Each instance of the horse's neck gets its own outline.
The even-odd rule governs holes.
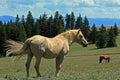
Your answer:
[[[62,36],[67,40],[69,45],[71,45],[74,41],[74,37],[72,32],[70,31],[66,31],[68,32],[65,32],[59,35]]]

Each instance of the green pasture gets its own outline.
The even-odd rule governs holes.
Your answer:
[[[70,49],[69,53],[66,55],[62,66],[61,72],[59,77],[56,77],[54,76],[55,72],[55,59],[44,59],[43,57],[40,67],[40,69],[42,77],[41,78],[37,78],[35,77],[36,75],[34,68],[34,62],[35,59],[33,58],[30,69],[30,78],[26,78],[25,66],[26,56],[25,54],[19,61],[15,62],[13,62],[13,59],[16,57],[6,57],[0,58],[0,80],[120,80],[120,36],[118,36],[117,39],[117,47],[109,48],[100,49],[96,49],[95,45],[90,45],[87,47],[83,47],[80,45],[76,44],[76,43],[71,46]],[[111,58],[110,63],[106,63],[106,61],[103,61],[103,63],[99,63],[99,56],[102,54],[109,54]]]

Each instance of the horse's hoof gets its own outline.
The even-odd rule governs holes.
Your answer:
[[[43,77],[41,75],[37,75],[37,77]]]
[[[39,78],[43,76],[41,76],[34,76],[31,78]]]
[[[59,77],[59,74],[56,74],[55,77]]]
[[[28,78],[29,78],[29,75],[25,76]]]

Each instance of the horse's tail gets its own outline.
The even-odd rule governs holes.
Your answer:
[[[29,41],[26,40],[25,43],[17,42],[12,40],[8,40],[6,45],[7,49],[6,52],[6,56],[17,55],[21,55],[25,54],[28,49],[29,45],[28,47]]]

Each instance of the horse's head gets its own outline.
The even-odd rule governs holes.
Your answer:
[[[87,40],[85,39],[83,34],[82,33],[80,29],[76,29],[78,30],[75,29],[73,30],[69,30],[63,33],[62,33],[59,35],[57,36],[61,36],[61,35],[65,37],[67,40],[68,38],[69,45],[70,45],[74,42],[76,42],[82,45],[84,46],[82,47],[86,47],[88,44]]]
[[[76,37],[76,42],[82,45],[84,46],[82,47],[87,47],[88,43],[81,31],[80,28],[77,32]]]

